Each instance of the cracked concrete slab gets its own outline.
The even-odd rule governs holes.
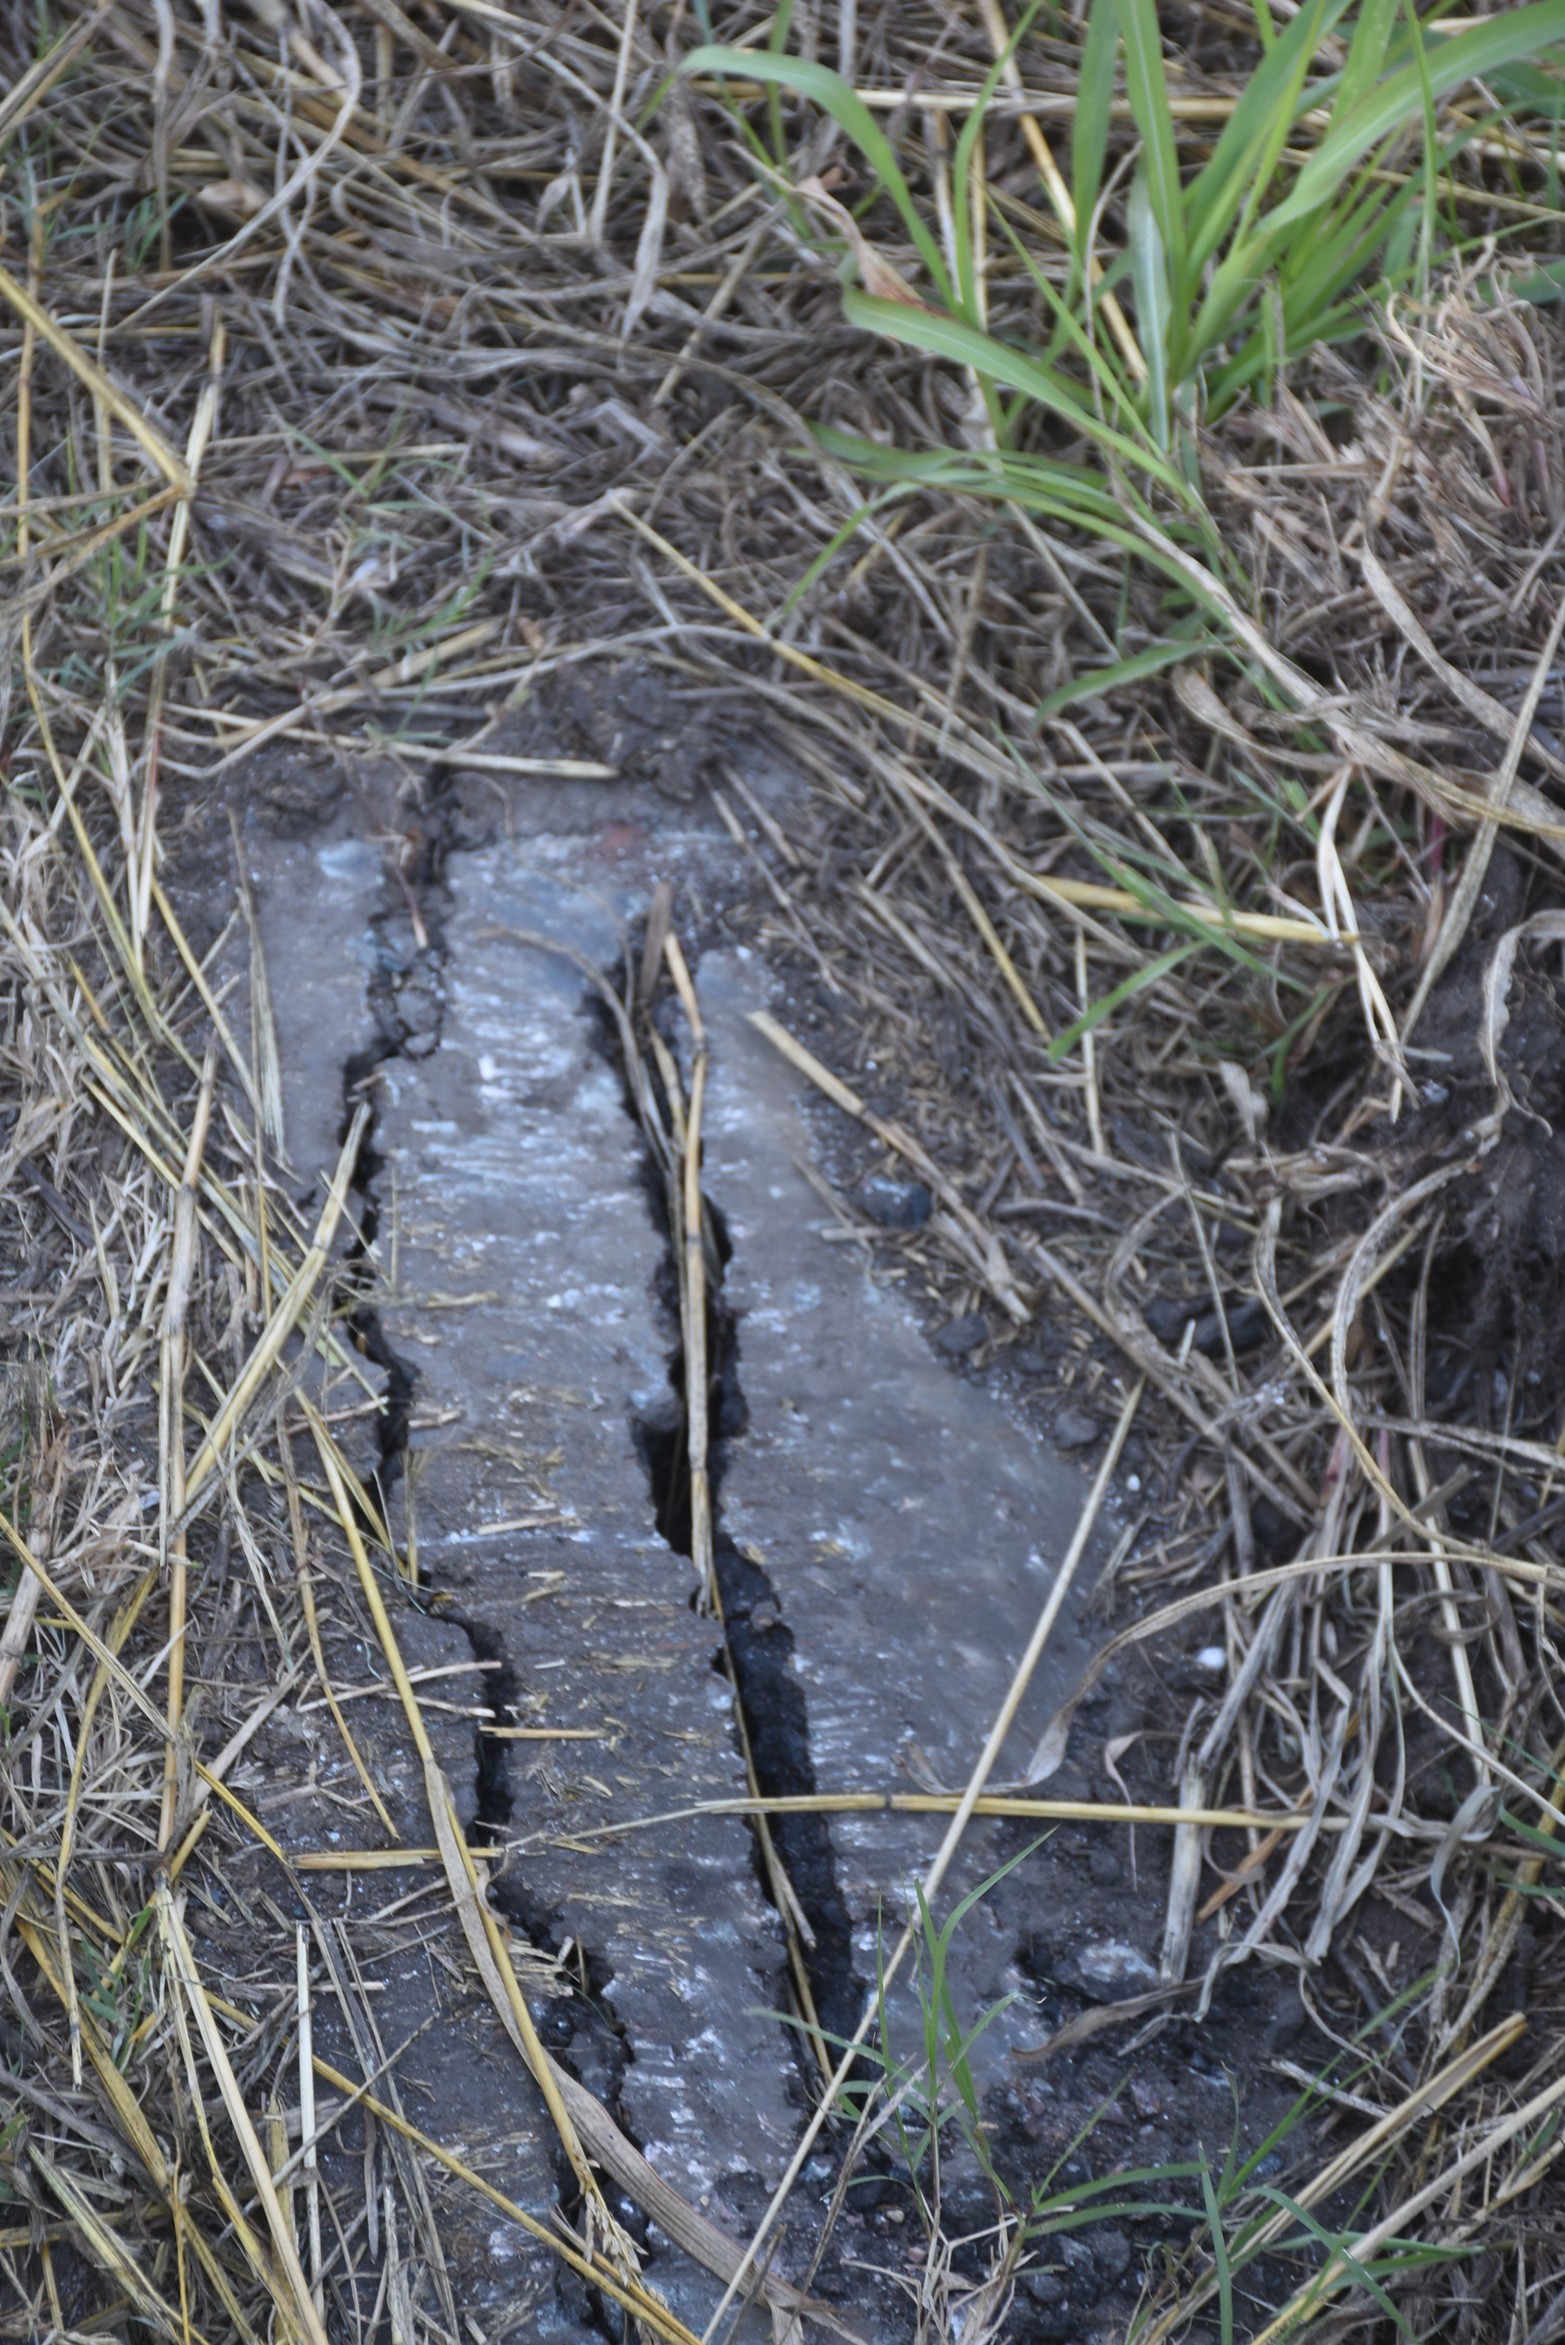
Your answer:
[[[258,1845],[244,1853],[274,1895],[308,1917],[307,1949],[319,1978],[313,2020],[315,2050],[347,2074],[375,2074],[375,2090],[523,2209],[543,2213],[556,2195],[556,2174],[547,2113],[528,2079],[496,2096],[495,2079],[511,2076],[516,2059],[497,2014],[475,1982],[432,1956],[427,1947],[431,1898],[441,1886],[423,1866],[390,1866],[367,1875],[310,1869],[283,1883]],[[291,1859],[331,1860],[385,1843],[358,1776],[313,1680],[269,1715],[232,1779]],[[558,2258],[519,2225],[432,2164],[425,2177],[446,2266],[459,2280],[461,2311],[505,2332],[524,2319],[539,2345],[585,2345],[593,2326],[560,2294]],[[379,1647],[337,1624],[332,1580],[352,1577],[347,1557],[327,1542],[312,1542],[312,1561],[333,1683],[341,1691],[380,1689],[379,1697],[352,1701],[355,1746],[403,1844],[417,1848],[430,1833],[423,1781]],[[485,1677],[461,1628],[406,1608],[396,1624],[402,1658],[416,1679],[429,1680],[425,1725],[468,1828],[476,1815],[471,1712],[483,1702]],[[344,2130],[330,2133],[321,2153],[327,2176],[349,2196],[362,2175],[362,2123],[351,2116]],[[417,2261],[431,2249],[427,2231],[401,2242]],[[236,1940],[238,1991],[249,1965],[248,1938]],[[209,1942],[208,1968],[223,1979],[224,1962]],[[327,2117],[337,2096],[322,2086],[319,2110]],[[435,2275],[425,2266],[423,2287],[432,2291]]]
[[[485,1832],[530,1840],[500,1873],[493,1898],[524,1936],[561,1947],[587,1998],[539,2007],[544,2031],[673,2185],[737,2240],[746,2236],[785,2163],[801,2120],[793,2043],[772,2013],[784,1999],[782,1943],[755,1879],[749,1827],[739,1818],[686,1818],[616,1842],[585,1838],[604,1825],[744,1794],[730,1688],[715,1670],[716,1631],[693,1611],[694,1571],[660,1539],[637,1425],[675,1411],[668,1370],[675,1334],[654,1293],[664,1254],[619,1078],[599,1049],[581,969],[521,945],[506,930],[541,929],[608,969],[621,947],[618,911],[644,905],[648,888],[593,860],[602,838],[590,833],[454,858],[436,955],[416,951],[378,844],[348,836],[267,845],[255,873],[295,1169],[316,1178],[336,1158],[346,1081],[379,1060],[368,1229],[378,1226],[376,1336],[414,1375],[406,1480],[395,1496],[398,1531],[412,1535],[432,1620],[404,1611],[398,1631],[410,1645],[453,1638],[494,1665],[485,1683],[528,1740],[471,1739],[445,1763]],[[438,2024],[405,2058],[404,2071],[452,2129],[491,2145],[483,2162],[519,2202],[546,2213],[559,2184],[538,2096],[480,2003],[464,2035]],[[539,2298],[548,2267],[521,2235],[480,2243],[469,2210],[461,2256],[487,2306]],[[438,959],[443,1003],[414,1055],[395,1049],[404,978]],[[719,2291],[652,2234],[652,2278],[699,2327]],[[443,1988],[416,1970],[379,1981],[392,2038],[431,2021]],[[393,1729],[376,1769],[395,1814],[402,1803]]]
[[[300,1178],[313,1179],[333,1168],[342,1139],[344,1067],[373,1050],[378,1028],[370,1007],[370,988],[379,948],[373,924],[387,886],[385,851],[375,842],[350,835],[318,841],[270,841],[251,882],[255,889],[280,1070],[286,1158]]]
[[[267,853],[262,903],[295,1164],[312,1173],[335,1156],[345,1069],[377,1066],[369,1219],[375,1336],[412,1394],[395,1526],[416,1556],[423,1603],[495,1667],[486,1682],[513,1733],[478,1737],[468,1779],[483,1829],[513,1846],[493,1895],[525,1937],[561,1948],[583,1990],[544,2030],[674,2186],[735,2238],[744,2238],[787,2159],[803,2115],[795,2037],[772,2015],[787,2002],[781,1927],[758,1887],[750,1829],[736,1817],[687,1817],[605,1840],[602,1829],[745,1792],[732,1691],[716,1667],[717,1632],[694,1611],[694,1569],[658,1532],[645,1435],[678,1424],[666,1258],[637,1131],[594,1007],[590,970],[614,971],[658,872],[717,869],[728,843],[605,807],[602,821],[451,855],[438,896],[438,935],[427,949],[409,927],[378,845],[341,837]],[[764,986],[760,963],[708,953],[697,978],[713,1046],[703,1180],[731,1239],[722,1308],[735,1311],[747,1430],[726,1445],[721,1526],[769,1593],[732,1622],[741,1669],[785,1670],[804,1695],[779,1788],[907,1788],[914,1753],[944,1782],[964,1781],[1069,1537],[1085,1486],[977,1388],[934,1358],[906,1301],[817,1235],[821,1207],[795,1163],[814,1151],[798,1080],[745,1023]],[[872,1979],[882,1909],[928,1861],[940,1829],[931,1819],[832,1819],[816,1907],[842,1917],[833,2023],[842,2024],[848,1924],[858,1980]],[[479,2027],[477,2061],[437,2044],[408,2071],[474,2129],[516,2141],[517,2194],[541,2212],[555,2189],[531,2083]],[[982,1907],[964,1932],[956,1967],[960,1997],[976,2011],[1016,1988],[1015,1945]],[[1003,1770],[1074,1675],[1083,1643],[1067,1613]],[[653,2235],[652,2277],[698,2328],[717,2292]],[[997,1830],[977,1824],[951,1879],[954,1898],[998,1862]],[[1025,2027],[999,2023],[977,2062],[992,2073]],[[335,920],[324,938],[307,913],[329,886]],[[412,1029],[395,1006],[410,982],[420,991]],[[520,2249],[519,2286],[537,2278]]]

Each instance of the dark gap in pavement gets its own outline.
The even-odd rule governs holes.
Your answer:
[[[376,1276],[374,1253],[381,1226],[377,1183],[385,1164],[376,1144],[378,1113],[373,1090],[381,1067],[396,1050],[389,1042],[354,1053],[343,1068],[344,1111],[338,1144],[344,1139],[361,1099],[369,1101],[370,1113],[350,1187],[355,1206],[355,1232],[344,1259],[343,1284],[357,1299],[345,1322],[359,1352],[384,1373],[387,1381],[382,1407],[374,1422],[377,1444],[375,1476],[383,1510],[402,1468],[407,1445],[416,1376],[410,1364],[395,1352],[385,1334],[379,1313],[370,1299]]]
[[[727,1448],[747,1427],[737,1316],[723,1299],[723,1278],[733,1251],[723,1210],[703,1190],[703,1215],[712,1240],[707,1252],[707,1343],[714,1564],[727,1637],[714,1648],[713,1669],[730,1678],[744,1721],[759,1792],[764,1797],[810,1796],[817,1788],[804,1690],[792,1666],[795,1642],[770,1577],[722,1528],[721,1487]],[[850,1917],[837,1880],[835,1856],[824,1817],[799,1814],[771,1818],[771,1839],[815,1941],[803,1951],[820,2025],[832,2036],[851,2036],[863,2009],[863,1989],[854,1968]],[[669,1354],[669,1404],[633,1420],[636,1442],[646,1468],[659,1533],[675,1553],[693,1556],[687,1366],[682,1330]],[[673,1328],[681,1330],[680,1287],[666,1190],[649,1147],[642,1145],[642,1186],[664,1252],[658,1274],[660,1296]],[[603,1005],[590,1005],[602,1053],[621,1078],[626,1112],[641,1132],[635,1093],[623,1060],[619,1028]],[[752,1861],[762,1894],[776,1907],[758,1836],[752,1828]],[[819,2074],[800,2040],[794,2048],[813,2091]],[[644,1074],[655,1098],[662,1096],[658,1072],[649,1057]]]

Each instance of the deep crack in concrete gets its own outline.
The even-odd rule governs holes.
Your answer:
[[[733,1251],[721,1206],[703,1191],[703,1213],[712,1237],[706,1286],[713,1559],[726,1632],[714,1651],[713,1666],[731,1682],[744,1722],[758,1792],[764,1797],[808,1797],[818,1789],[804,1692],[793,1666],[795,1641],[771,1578],[722,1528],[722,1479],[730,1443],[749,1423],[741,1376],[738,1320],[725,1299],[723,1281]],[[829,2036],[851,2035],[863,2008],[863,1990],[853,1965],[851,1920],[837,1881],[835,1856],[825,1818],[801,1814],[774,1817],[770,1823],[772,1843],[810,1930],[803,1954],[816,2014]],[[658,1282],[666,1313],[678,1334],[669,1358],[670,1411],[636,1419],[635,1436],[647,1471],[659,1531],[674,1552],[688,1559],[693,1553],[687,1362],[668,1200],[649,1148],[644,1155],[644,1184],[649,1210],[664,1251]],[[626,1112],[641,1129],[615,1023],[599,1013],[600,1045],[621,1077]],[[752,1826],[752,1861],[762,1894],[777,1908],[758,1833]],[[649,1057],[644,1074],[656,1093],[658,1072]]]

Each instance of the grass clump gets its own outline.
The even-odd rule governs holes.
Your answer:
[[[1104,2289],[1103,2256],[1131,2303],[1125,2345],[1166,2345],[1204,2312],[1215,2316],[1223,2345],[1262,2326],[1271,2339],[1356,2297],[1376,2307],[1402,2336],[1414,2334],[1395,2296],[1479,2255],[1475,2241],[1402,2235],[1393,2221],[1361,2249],[1365,2213],[1397,2139],[1423,2122],[1451,2080],[1440,2076],[1393,2108],[1369,2140],[1322,2159],[1322,2124],[1334,2106],[1385,2088],[1399,2022],[1428,1978],[1375,2014],[1300,2080],[1301,2088],[1260,2125],[1229,2074],[1232,2115],[1227,2139],[1196,2143],[1194,2155],[1127,2164],[1097,2139],[1130,2081],[1131,2068],[1041,2173],[1017,2171],[1014,2140],[998,2148],[987,2105],[1000,2062],[978,2058],[979,2045],[1020,2003],[1014,1994],[971,2014],[956,1989],[953,1950],[986,1899],[1038,1851],[1035,1843],[936,1916],[921,1888],[915,1888],[914,1966],[906,1996],[894,1999],[884,1943],[878,1957],[874,2026],[837,2095],[848,2139],[834,2193],[833,2214],[864,2188],[899,2196],[921,2246],[891,2275],[916,2306],[918,2338],[999,2339],[1040,2303],[1053,2307],[1056,2321],[1083,2321]],[[1165,1992],[1133,1999],[1118,2022],[1159,2032],[1182,2017]],[[1044,2058],[1115,2020],[1100,2006],[1022,2056]],[[1480,2069],[1517,2036],[1513,2020],[1476,2049]],[[812,2028],[838,2054],[851,2047]],[[1280,2296],[1286,2310],[1266,2324]]]
[[[1038,9],[1005,41],[937,178],[935,212],[917,199],[892,140],[854,88],[827,65],[783,51],[789,11],[779,11],[767,51],[702,46],[686,60],[686,72],[785,93],[830,118],[868,184],[848,212],[817,176],[795,187],[775,109],[764,132],[741,122],[757,170],[787,197],[796,234],[826,215],[841,231],[831,242],[861,281],[842,294],[848,321],[966,373],[974,396],[961,441],[943,451],[884,447],[830,431],[823,443],[871,482],[981,494],[1133,549],[1221,617],[1222,597],[1204,593],[1201,571],[1169,565],[1149,524],[1157,512],[1219,571],[1229,566],[1203,499],[1196,433],[1250,393],[1269,399],[1292,361],[1363,331],[1367,295],[1417,285],[1465,243],[1454,214],[1468,187],[1453,175],[1464,159],[1507,178],[1540,131],[1550,142],[1565,99],[1565,7],[1544,0],[1448,31],[1443,4],[1420,13],[1389,0],[1309,0],[1278,29],[1259,8],[1254,59],[1231,99],[1195,108],[1172,94],[1159,15],[1151,0],[1090,0],[1076,66],[1068,181],[1035,123],[1031,142],[1052,216],[1015,224],[1020,206],[988,183],[985,132],[997,97],[1020,90],[1013,54]],[[1008,255],[1026,293],[1022,316],[993,325],[990,264]],[[871,239],[877,219],[895,228],[919,273],[910,283]],[[1548,213],[1521,203],[1520,231]],[[1116,680],[1152,670],[1158,653]]]

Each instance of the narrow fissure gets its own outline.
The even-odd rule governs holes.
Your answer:
[[[384,1507],[401,1469],[407,1446],[416,1377],[411,1365],[395,1352],[385,1334],[378,1310],[371,1299],[375,1276],[375,1251],[380,1229],[378,1182],[385,1165],[376,1143],[378,1116],[372,1089],[381,1066],[398,1054],[394,1043],[353,1054],[344,1068],[344,1112],[341,1140],[362,1096],[368,1098],[371,1113],[358,1155],[351,1191],[356,1207],[356,1232],[346,1256],[342,1281],[357,1299],[347,1318],[347,1328],[361,1354],[382,1372],[387,1380],[381,1408],[374,1421],[377,1446],[375,1471]]]
[[[723,1295],[723,1277],[733,1250],[722,1211],[703,1191],[703,1211],[715,1243],[708,1263],[706,1344],[709,1369],[710,1480],[714,1526],[714,1565],[726,1634],[712,1665],[731,1680],[743,1718],[758,1789],[763,1797],[811,1796],[817,1788],[804,1691],[793,1665],[795,1642],[771,1578],[723,1529],[721,1506],[723,1472],[731,1442],[743,1433],[748,1420],[741,1379],[738,1321]],[[829,2036],[852,2034],[862,2009],[863,1993],[853,1965],[851,1921],[838,1884],[834,1852],[824,1817],[799,1814],[772,1818],[771,1839],[814,1939],[803,1953],[817,2016]],[[648,1477],[658,1531],[675,1553],[692,1556],[692,1511],[686,1354],[682,1334],[669,1355],[669,1406],[635,1421],[635,1435]],[[649,1151],[643,1157],[643,1182],[652,1219],[664,1246],[658,1286],[672,1325],[680,1328],[679,1283],[666,1194]],[[616,1029],[602,1012],[597,1020],[601,1047],[622,1078],[627,1112],[640,1124]],[[752,1832],[752,1858],[762,1894],[775,1905],[758,1835]]]

